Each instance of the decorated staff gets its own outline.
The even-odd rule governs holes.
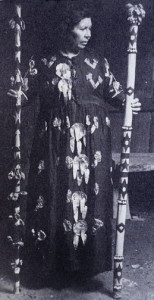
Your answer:
[[[116,234],[116,240],[114,262],[114,298],[121,298],[122,281],[123,257],[124,240],[125,230],[126,208],[128,197],[128,183],[129,163],[130,145],[131,141],[132,127],[132,109],[131,104],[134,97],[135,76],[136,64],[137,42],[138,26],[141,24],[142,20],[145,16],[145,12],[141,4],[137,5],[128,4],[126,5],[128,12],[128,20],[130,24],[129,34],[128,57],[128,63],[126,95],[126,103],[124,119],[123,128],[122,126],[123,134],[122,149],[120,165],[120,185],[118,205],[117,219]]]
[[[21,170],[21,153],[20,146],[21,142],[20,140],[21,118],[21,104],[22,88],[23,80],[21,74],[20,68],[21,60],[21,31],[25,29],[25,24],[21,17],[21,4],[15,4],[15,15],[14,19],[11,19],[9,23],[15,34],[15,76],[11,78],[11,84],[15,90],[17,95],[16,99],[15,118],[15,130],[14,153],[14,161],[12,171],[8,175],[8,179],[13,180],[14,186],[14,191],[9,195],[8,199],[12,201],[13,214],[9,216],[10,221],[11,225],[11,235],[7,237],[11,243],[13,247],[13,252],[14,260],[12,264],[14,271],[15,279],[15,283],[14,290],[15,294],[18,294],[20,289],[20,269],[22,262],[20,258],[20,248],[24,245],[23,240],[23,230],[24,222],[21,217],[21,203],[26,196],[26,192],[21,191],[21,180],[25,180],[25,176]]]

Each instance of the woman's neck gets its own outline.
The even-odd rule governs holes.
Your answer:
[[[62,55],[67,57],[71,59],[72,58],[76,56],[80,53],[79,49],[78,52],[65,50],[63,51],[61,50],[60,52]]]

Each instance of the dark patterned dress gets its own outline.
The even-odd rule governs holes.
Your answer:
[[[52,270],[56,268],[71,271],[76,271],[80,270],[89,274],[95,274],[112,269],[112,229],[111,225],[112,213],[111,155],[110,122],[106,106],[106,101],[115,106],[123,107],[124,99],[124,94],[120,85],[115,79],[110,70],[107,60],[96,56],[92,51],[81,51],[79,55],[71,59],[61,54],[47,58],[41,59],[41,66],[38,70],[38,80],[41,105],[31,156],[31,166],[29,176],[29,193],[27,227],[35,246],[41,253],[48,265]]]

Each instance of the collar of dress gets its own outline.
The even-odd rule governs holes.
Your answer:
[[[79,55],[80,51],[76,54],[72,53],[65,53],[62,51],[60,51],[60,52],[63,56],[68,58],[71,59]]]

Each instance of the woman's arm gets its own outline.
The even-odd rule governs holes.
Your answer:
[[[107,102],[113,106],[120,109],[124,109],[125,105],[125,94],[120,84],[115,78],[113,74],[110,69],[109,63],[108,63],[107,59],[104,59],[105,72],[104,81],[104,96]],[[132,106],[133,114],[137,114],[141,109],[141,103],[140,103],[138,98],[136,98],[132,100]]]

